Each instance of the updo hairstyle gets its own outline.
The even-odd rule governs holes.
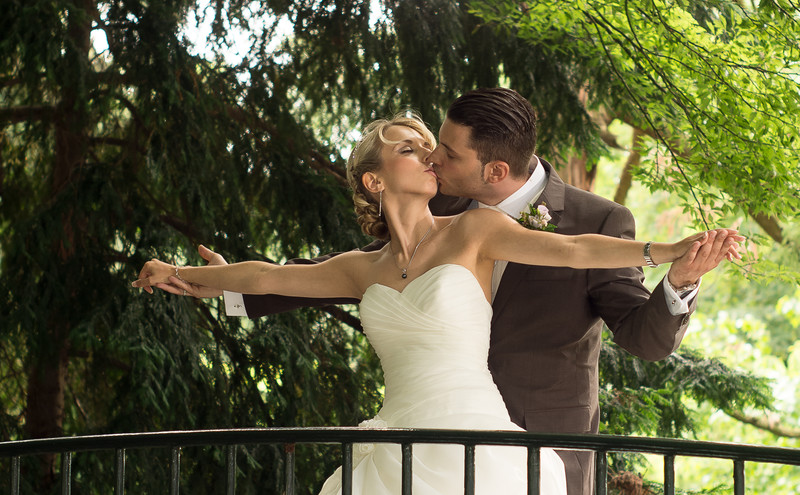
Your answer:
[[[435,146],[435,137],[420,118],[415,113],[405,112],[397,115],[390,119],[381,119],[371,122],[364,130],[361,138],[355,146],[347,161],[347,178],[353,193],[353,201],[358,223],[366,234],[382,240],[388,240],[390,236],[389,230],[383,214],[379,215],[379,200],[378,195],[367,191],[360,180],[365,173],[379,171],[382,165],[382,148],[384,144],[392,145],[397,143],[386,138],[385,133],[390,126],[405,126],[419,133],[431,146]]]

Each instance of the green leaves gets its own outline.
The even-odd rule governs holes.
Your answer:
[[[601,372],[606,384],[606,389],[601,391],[601,421],[604,433],[621,434],[638,434],[671,437],[679,437],[694,430],[695,426],[685,406],[688,399],[700,404],[708,403],[714,408],[740,411],[746,408],[768,409],[773,399],[767,381],[745,372],[729,368],[717,360],[703,358],[695,351],[683,347],[662,362],[648,363],[633,357],[617,347],[608,344],[603,347],[600,360]]]
[[[761,213],[781,219],[793,218],[800,205],[800,177],[796,164],[800,155],[800,53],[797,20],[767,7],[745,10],[734,2],[720,2],[713,8],[692,3],[663,1],[613,1],[551,2],[527,2],[525,10],[510,2],[471,2],[473,11],[487,20],[513,30],[519,38],[551,55],[566,54],[568,66],[578,73],[578,84],[589,91],[588,108],[606,108],[613,116],[651,135],[650,151],[660,147],[670,160],[665,167],[652,158],[643,160],[638,179],[683,195],[702,219],[712,224],[722,215],[734,213]],[[699,211],[709,206],[718,210],[707,218]],[[771,200],[775,195],[787,198],[779,204]]]

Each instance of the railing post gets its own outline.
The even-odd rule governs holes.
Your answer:
[[[528,476],[528,495],[540,495],[541,462],[540,447],[536,446],[528,446],[528,470],[527,468]]]
[[[353,463],[352,465],[353,457],[353,443],[345,443],[343,446],[342,480],[342,495],[352,495],[352,485]]]
[[[464,482],[464,495],[474,495],[475,491],[475,444],[464,444],[465,449]]]
[[[606,495],[607,491],[607,451],[597,451],[595,457],[595,495]]]
[[[171,470],[171,489],[170,491],[171,495],[178,495],[180,488],[180,465],[181,449],[178,447],[173,447],[171,453],[171,460],[170,464]]]
[[[674,466],[675,456],[671,454],[664,455],[664,495],[675,495],[675,479]]]
[[[745,484],[744,465],[744,461],[740,459],[736,459],[733,461],[734,467],[734,495],[745,495]]]
[[[71,476],[72,456],[72,452],[63,452],[61,459],[61,467],[62,495],[70,495],[71,491]]]
[[[124,495],[125,470],[125,466],[126,454],[124,449],[116,449],[116,471],[115,494],[118,495]]]
[[[227,482],[227,495],[234,495],[236,483],[236,465],[237,445],[228,445],[226,448],[226,460]]]
[[[294,495],[295,491],[295,444],[284,444],[285,462],[285,489],[286,495]]]
[[[19,495],[20,477],[20,464],[21,464],[19,455],[12,458],[11,465],[11,495]]]
[[[401,447],[402,451],[402,484],[401,491],[402,495],[411,495],[412,491],[412,479],[413,475],[412,466],[412,444],[408,443],[403,443]]]

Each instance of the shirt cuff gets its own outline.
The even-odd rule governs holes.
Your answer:
[[[228,291],[223,291],[223,297],[227,316],[232,316],[247,317],[247,314],[242,294]]]
[[[689,302],[699,291],[700,284],[698,281],[698,286],[689,292],[679,295],[672,287],[668,281],[668,277],[666,275],[663,280],[663,285],[666,302],[669,312],[674,316],[682,315],[689,312]]]

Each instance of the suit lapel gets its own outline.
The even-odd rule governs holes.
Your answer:
[[[557,226],[564,210],[565,184],[555,171],[551,164],[540,158],[540,163],[544,166],[548,177],[546,186],[539,198],[531,204],[535,206],[545,203],[549,210],[552,218],[550,222]],[[516,289],[525,274],[527,269],[532,268],[528,265],[523,265],[515,263],[508,263],[500,282],[493,304],[494,318],[503,311],[504,307],[513,299],[516,293]]]

